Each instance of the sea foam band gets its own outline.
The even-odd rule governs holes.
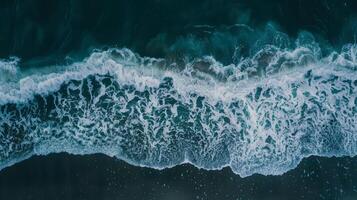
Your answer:
[[[345,45],[340,53],[333,52],[324,58],[314,46],[300,45],[293,49],[283,49],[270,45],[266,45],[251,57],[243,59],[237,64],[223,65],[211,57],[198,58],[179,66],[164,59],[157,59],[138,56],[128,49],[113,49],[95,52],[82,61],[63,66],[23,70],[18,67],[18,59],[14,58],[0,61],[0,169],[11,165],[34,155],[44,155],[57,152],[66,152],[74,154],[86,154],[101,153],[116,157],[134,165],[162,169],[187,162],[204,169],[220,169],[228,166],[237,174],[244,177],[257,173],[265,175],[279,175],[296,167],[303,158],[313,155],[322,156],[355,156],[357,152],[357,45]]]

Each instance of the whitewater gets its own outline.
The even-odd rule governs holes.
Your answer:
[[[296,167],[302,159],[313,155],[329,157],[334,156],[357,156],[357,45],[347,44],[338,51],[332,51],[323,56],[317,43],[302,43],[297,40],[293,48],[283,48],[272,45],[265,45],[249,57],[240,58],[238,62],[226,65],[221,63],[212,56],[204,56],[179,62],[174,62],[164,58],[143,57],[126,48],[115,48],[94,51],[90,56],[82,60],[68,64],[43,67],[20,68],[20,58],[14,57],[0,60],[0,170],[35,155],[46,155],[52,153],[65,152],[78,155],[101,153],[123,160],[133,165],[161,169],[187,163],[203,169],[214,170],[230,167],[234,173],[244,177],[254,174],[273,175],[280,175]]]

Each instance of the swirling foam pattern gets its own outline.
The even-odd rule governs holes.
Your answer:
[[[210,57],[205,57],[191,61],[182,66],[159,59],[141,57],[126,49],[113,49],[95,52],[85,60],[67,66],[44,68],[33,70],[20,70],[17,66],[17,58],[0,61],[1,76],[0,97],[0,168],[4,168],[33,155],[44,155],[55,152],[66,152],[76,154],[102,153],[122,159],[134,165],[161,169],[188,162],[203,169],[218,169],[228,166],[237,174],[244,177],[257,173],[267,175],[278,175],[296,167],[302,159],[311,155],[328,156],[355,156],[357,152],[357,97],[356,46],[346,45],[339,54],[335,52],[326,57],[321,57],[319,50],[308,46],[300,46],[289,50],[267,45],[250,58],[242,59],[240,63],[224,66]]]

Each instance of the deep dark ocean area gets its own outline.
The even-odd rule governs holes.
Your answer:
[[[0,0],[0,200],[297,200],[302,199],[357,200],[357,0],[59,0]]]
[[[245,24],[257,30],[263,30],[267,23],[274,23],[284,32],[293,37],[303,30],[311,32],[324,41],[334,46],[340,46],[346,43],[355,41],[357,2],[352,0],[313,0],[309,1],[301,0],[270,0],[266,1],[256,0],[198,0],[194,1],[188,0],[177,1],[169,0],[134,0],[130,1],[124,0],[103,0],[99,2],[95,0],[76,0],[54,1],[37,0],[25,1],[3,0],[1,5],[0,50],[0,56],[6,59],[9,55],[21,57],[24,61],[33,60],[47,60],[55,62],[57,57],[62,57],[70,55],[85,56],[94,48],[113,47],[127,47],[145,56],[164,57],[171,53],[169,47],[181,38],[190,35],[197,35],[203,38],[201,29],[196,25],[207,25],[218,28],[238,24]]]

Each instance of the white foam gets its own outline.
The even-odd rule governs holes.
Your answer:
[[[356,67],[356,45],[347,45],[340,54],[334,53],[324,59],[314,50],[304,47],[288,50],[269,46],[250,58],[243,59],[239,64],[225,66],[209,56],[187,63],[183,72],[176,69],[163,69],[162,64],[165,60],[141,57],[126,49],[114,49],[96,52],[84,60],[67,66],[53,66],[53,70],[20,71],[14,61],[5,61],[3,69],[15,74],[18,78],[11,81],[3,80],[0,90],[0,104],[4,107],[0,114],[0,141],[3,145],[0,154],[1,166],[7,166],[34,154],[45,154],[63,151],[76,154],[102,153],[122,159],[132,164],[161,169],[187,162],[204,169],[219,169],[228,166],[236,173],[242,176],[248,176],[255,173],[278,175],[296,167],[303,158],[312,155],[328,156],[357,155],[357,116],[355,112],[357,93],[354,83],[357,79]],[[40,104],[34,101],[34,96],[40,94],[43,98],[58,91],[62,85],[69,83],[67,93],[71,98],[56,95],[54,101],[55,107],[46,115],[45,120],[38,116]],[[23,131],[28,135],[18,144],[11,143],[14,137],[4,129],[6,124],[18,131]],[[5,109],[8,103],[23,104],[18,113]],[[161,87],[165,77],[172,79],[172,85],[165,89]],[[81,100],[69,95],[69,91],[79,91]],[[105,85],[103,76],[118,84]],[[91,97],[86,97],[83,87],[87,86]],[[93,84],[99,82],[98,94],[94,94],[95,90]],[[73,80],[79,81],[81,85],[74,85]],[[132,85],[134,90],[124,88]],[[171,104],[165,101],[176,100]],[[21,151],[27,152],[24,157]],[[21,119],[13,122],[16,117]],[[92,81],[88,76],[94,76]]]

